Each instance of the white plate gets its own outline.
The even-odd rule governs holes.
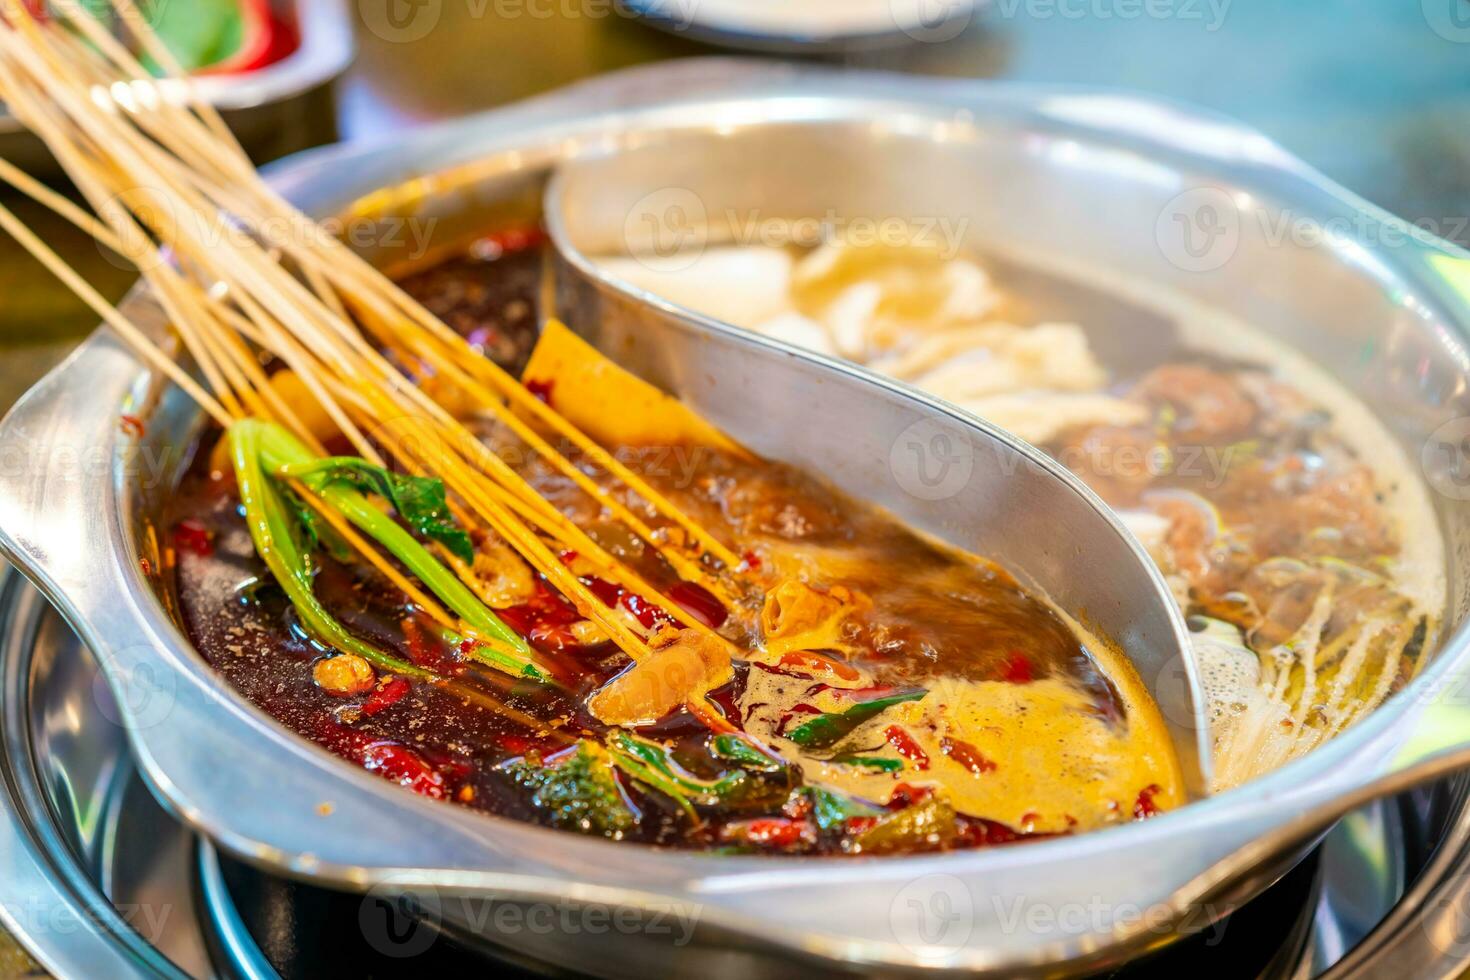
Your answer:
[[[668,31],[728,46],[758,49],[815,49],[912,43],[937,43],[953,39],[973,21],[980,0],[622,0],[624,6]]]

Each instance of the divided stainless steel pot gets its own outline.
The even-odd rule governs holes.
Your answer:
[[[1270,883],[1329,822],[1361,800],[1466,762],[1470,718],[1456,694],[1470,667],[1462,629],[1469,510],[1451,478],[1436,501],[1448,544],[1451,603],[1443,638],[1418,679],[1371,718],[1307,758],[1240,788],[1150,821],[1078,838],[979,852],[873,861],[754,860],[661,852],[591,841],[431,804],[337,762],[269,721],[220,684],[183,639],[142,570],[149,516],[170,489],[195,413],[156,386],[111,336],[98,334],[28,396],[0,428],[0,546],[58,606],[103,663],[146,778],[166,805],[225,849],[271,868],[348,888],[402,892],[451,933],[491,937],[502,907],[564,924],[550,931],[520,928],[508,940],[537,958],[592,972],[630,976],[674,969],[722,975],[788,971],[793,958],[820,970],[967,970],[1009,975],[1102,967],[1220,917]],[[1259,136],[1228,122],[1114,94],[816,73],[711,62],[633,72],[487,116],[430,130],[387,148],[341,148],[315,153],[275,174],[282,189],[313,213],[439,220],[438,241],[486,220],[536,217],[547,174],[567,158],[656,143],[674,133],[766,132],[828,142],[834,173],[866,173],[841,150],[855,141],[947,147],[918,172],[869,172],[871,179],[907,182],[935,208],[965,203],[979,232],[1014,255],[1060,254],[1069,266],[1161,292],[1181,292],[1269,330],[1331,370],[1363,397],[1416,457],[1442,425],[1470,412],[1470,303],[1460,291],[1470,260],[1338,190]],[[1217,190],[1238,209],[1230,258],[1211,269],[1178,257],[1162,239],[1183,194]],[[1348,239],[1303,242],[1273,237],[1257,212],[1368,230]],[[136,444],[118,431],[119,412],[145,416],[150,435]],[[771,346],[773,359],[806,357]],[[676,371],[660,379],[687,391]]]

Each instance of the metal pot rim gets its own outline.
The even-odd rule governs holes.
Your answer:
[[[893,916],[916,885],[921,898],[960,883],[969,893],[1060,906],[1078,893],[1066,870],[1082,866],[1144,881],[1126,892],[1104,872],[1086,884],[1119,914],[1125,905],[1179,916],[1198,903],[1218,900],[1221,914],[1239,902],[1228,887],[1235,876],[1300,843],[1314,813],[1325,821],[1393,780],[1425,718],[1428,696],[1470,669],[1466,627],[1458,628],[1419,678],[1371,717],[1308,756],[1245,786],[1142,824],[1019,848],[867,861],[742,859],[653,851],[587,840],[429,803],[343,765],[282,729],[226,690],[191,649],[142,579],[127,528],[126,448],[115,424],[115,406],[124,396],[147,400],[146,378],[113,337],[100,332],[22,401],[2,430],[9,438],[43,448],[63,434],[74,444],[107,446],[112,467],[86,475],[50,459],[0,496],[0,550],[26,572],[102,659],[124,709],[141,767],[157,794],[184,820],[234,854],[279,871],[351,888],[484,893],[535,900],[561,899],[645,908],[701,907],[702,921],[743,940],[818,959],[898,966],[1009,972],[1064,961],[1095,961],[1160,939],[1141,921],[1109,921],[1100,929],[1007,936],[950,950],[902,940]],[[713,61],[629,72],[485,116],[429,129],[386,149],[346,147],[315,151],[273,174],[279,188],[312,211],[333,214],[364,194],[420,175],[517,155],[513,170],[586,148],[635,127],[706,121],[712,110],[800,120],[905,114],[925,118],[984,117],[1076,131],[1118,145],[1180,155],[1231,146],[1238,176],[1287,188],[1304,214],[1355,214],[1376,222],[1403,224],[1337,187],[1257,134],[1228,121],[1162,103],[1089,90],[841,75]],[[1465,254],[1416,230],[1411,255],[1384,258],[1396,278],[1415,287],[1436,319],[1464,338],[1470,314],[1431,273],[1430,257]],[[201,772],[183,760],[246,741],[271,753],[273,775]],[[176,703],[165,723],[153,725],[129,709],[128,687],[155,668],[170,677]],[[367,817],[375,828],[388,827],[390,814],[412,820],[418,833],[344,842]],[[271,802],[231,811],[221,805],[254,792]],[[1213,840],[1256,837],[1248,847],[1219,849]],[[823,907],[823,929],[809,926],[812,903]],[[304,808],[329,803],[312,824]]]

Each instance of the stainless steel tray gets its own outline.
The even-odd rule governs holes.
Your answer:
[[[140,524],[176,462],[156,451],[191,431],[193,415],[169,397],[155,403],[150,380],[109,336],[101,333],[23,402],[0,432],[26,462],[0,484],[2,544],[101,655],[144,771],[161,799],[227,850],[276,869],[349,888],[401,890],[469,932],[488,902],[621,908],[646,925],[654,913],[694,915],[695,938],[683,946],[646,928],[619,934],[519,937],[527,954],[564,965],[633,977],[654,970],[788,974],[795,959],[811,969],[966,970],[1005,975],[1103,967],[1226,913],[1270,883],[1327,824],[1370,794],[1462,764],[1470,725],[1447,697],[1470,668],[1462,626],[1469,506],[1450,495],[1437,500],[1452,559],[1450,628],[1432,663],[1405,693],[1314,755],[1239,789],[1145,823],[1082,837],[985,852],[862,862],[747,860],[640,850],[562,835],[427,804],[302,744],[220,686],[178,633],[137,568]],[[1415,451],[1443,423],[1470,412],[1466,302],[1449,280],[1469,259],[1342,192],[1251,131],[1163,104],[1091,92],[772,70],[745,72],[717,62],[639,72],[419,135],[385,150],[344,148],[314,154],[275,175],[281,187],[311,211],[442,217],[445,234],[495,213],[533,213],[549,169],[569,155],[724,127],[943,139],[961,156],[946,174],[1005,191],[969,200],[977,218],[1018,250],[1062,252],[1080,268],[1190,296],[1271,329],[1351,384]],[[1276,244],[1242,221],[1231,260],[1210,273],[1171,262],[1157,235],[1172,201],[1202,186],[1328,226],[1343,221],[1399,235],[1400,247]],[[153,440],[138,448],[119,435],[115,417],[125,403],[148,414]],[[269,769],[211,764],[244,751],[272,761]],[[939,173],[902,176],[933,199]]]

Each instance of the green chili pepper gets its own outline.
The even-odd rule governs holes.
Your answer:
[[[864,722],[897,704],[922,699],[928,692],[922,689],[910,689],[859,703],[841,712],[825,714],[815,717],[789,732],[786,736],[790,741],[807,748],[822,748],[832,745],[850,733]]]

